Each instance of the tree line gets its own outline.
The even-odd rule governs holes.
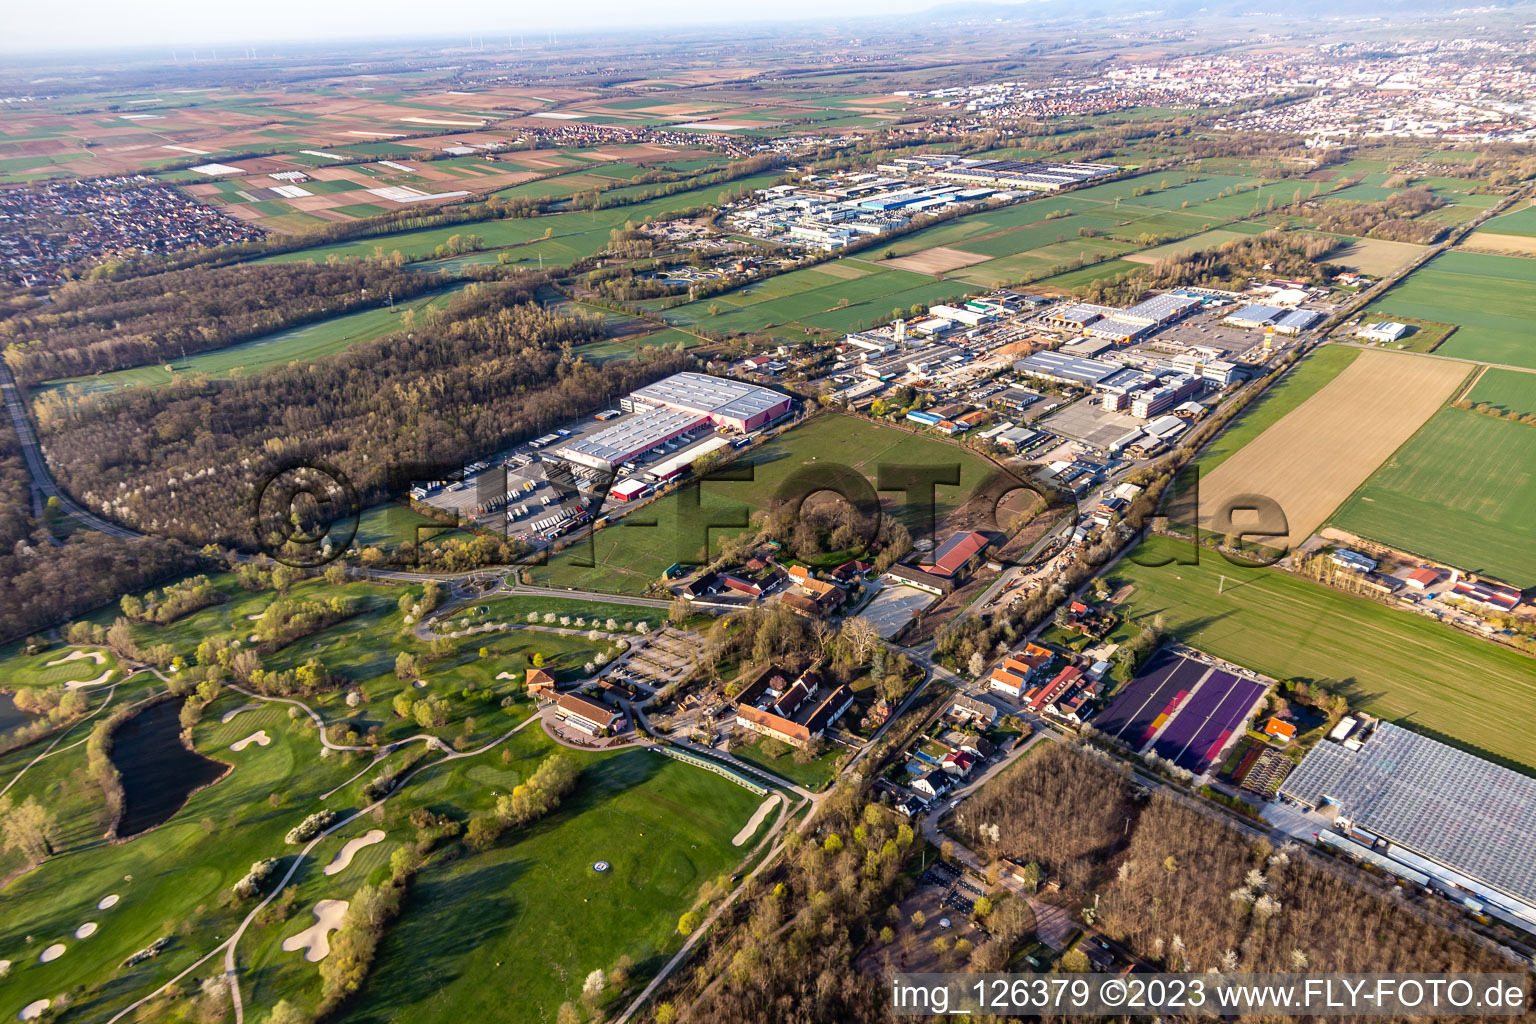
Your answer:
[[[337,261],[326,263],[247,263],[224,267],[198,267],[124,280],[73,281],[53,290],[48,303],[0,321],[0,338],[7,364],[22,384],[85,375],[169,361],[334,316],[384,305],[390,296],[403,300],[443,287],[449,279],[439,274],[410,273],[384,264]]]

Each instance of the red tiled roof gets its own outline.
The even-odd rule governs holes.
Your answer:
[[[920,564],[921,568],[939,575],[952,576],[963,568],[968,561],[987,546],[989,542],[984,535],[976,532],[962,532],[952,536],[934,552],[931,560]]]

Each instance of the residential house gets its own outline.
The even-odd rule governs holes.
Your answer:
[[[1295,738],[1296,732],[1295,725],[1276,717],[1270,717],[1266,723],[1263,730],[1264,734],[1284,741],[1289,742]]]
[[[947,713],[948,717],[960,724],[974,724],[981,729],[989,728],[997,716],[997,711],[990,703],[961,693],[955,697]]]
[[[1021,697],[1041,672],[1047,668],[1053,657],[1052,653],[1047,649],[1031,643],[1020,653],[1007,656],[1000,665],[993,669],[990,679],[990,689],[1017,699]]]
[[[941,769],[935,768],[914,780],[910,787],[914,792],[930,800],[939,797],[953,786],[953,777]]]
[[[962,778],[966,777],[977,762],[974,754],[961,750],[953,750],[941,757],[940,764],[941,769],[950,774]]]

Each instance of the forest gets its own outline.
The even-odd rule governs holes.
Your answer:
[[[955,825],[967,844],[989,857],[1039,863],[1063,885],[1063,894],[1095,927],[1142,958],[1168,971],[1335,972],[1488,972],[1512,969],[1509,963],[1459,931],[1460,925],[1433,919],[1433,910],[1413,906],[1402,887],[1307,852],[1292,842],[1276,848],[1161,793],[1148,795],[1134,788],[1125,769],[1092,750],[1054,742],[975,795]]]
[[[0,340],[7,364],[22,384],[91,374],[162,362],[222,347],[314,321],[419,295],[443,287],[449,279],[439,274],[407,272],[386,264],[336,261],[325,265],[249,263],[223,267],[198,267],[124,280],[88,280],[69,282],[54,290],[48,303],[0,321]]]
[[[1332,267],[1321,260],[1341,243],[1335,238],[1275,229],[1256,236],[1235,239],[1211,250],[1192,253],[1175,253],[1150,266],[1110,278],[1098,279],[1079,289],[1078,295],[1086,302],[1113,305],[1129,305],[1142,299],[1148,291],[1193,285],[1220,288],[1245,288],[1250,277],[1262,273],[1289,279],[1320,282],[1330,276]]]
[[[1427,245],[1438,241],[1446,232],[1447,226],[1417,219],[1424,214],[1448,205],[1426,188],[1407,188],[1380,202],[1361,203],[1344,200],[1325,200],[1317,204],[1318,208],[1308,216],[1309,221],[1320,230],[1336,234],[1354,235]]]
[[[188,541],[249,548],[255,541],[249,503],[264,478],[284,464],[320,458],[349,475],[365,506],[483,455],[548,431],[562,421],[596,410],[626,392],[684,367],[685,357],[671,350],[647,350],[639,359],[597,367],[580,358],[574,345],[601,336],[597,319],[556,315],[535,301],[542,275],[516,274],[504,282],[468,285],[444,310],[430,309],[409,328],[311,365],[280,367],[243,379],[220,382],[190,379],[159,389],[133,389],[82,398],[46,392],[33,405],[39,429],[62,485],[84,503],[140,531]]]
[[[63,514],[46,505],[41,519],[34,518],[29,477],[10,417],[0,417],[0,578],[8,581],[7,601],[0,601],[0,643],[16,639],[115,600],[121,592],[142,590],[194,566],[194,556],[182,546],[152,539],[127,542],[88,530],[74,531],[61,540],[55,534]]]

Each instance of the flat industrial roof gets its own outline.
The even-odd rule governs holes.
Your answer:
[[[1380,723],[1357,751],[1328,740],[1319,742],[1281,786],[1281,794],[1312,806],[1332,801],[1358,827],[1527,902],[1536,903],[1536,780],[1390,723]]]
[[[1262,324],[1271,322],[1291,311],[1286,308],[1261,304],[1248,304],[1228,315],[1225,319],[1230,320]]]
[[[632,393],[634,399],[707,415],[716,415],[744,420],[788,402],[787,396],[760,386],[699,373],[683,372],[643,387]]]
[[[673,435],[705,421],[706,417],[700,413],[661,408],[644,411],[590,437],[564,446],[555,454],[573,453],[614,464],[623,463],[633,456],[659,444]]]
[[[1179,314],[1200,305],[1200,300],[1169,293],[1153,296],[1120,312],[1119,316],[1124,319],[1135,319],[1142,318],[1155,321]]]
[[[1036,353],[1014,362],[1014,368],[1025,373],[1033,373],[1086,383],[1096,383],[1116,372],[1121,367],[1100,361],[1080,358],[1048,350]]]

